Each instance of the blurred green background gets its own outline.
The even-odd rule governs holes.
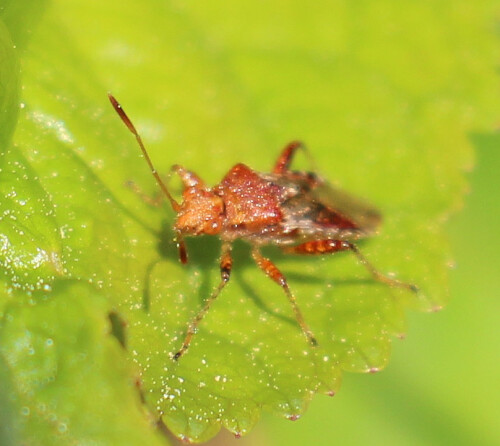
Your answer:
[[[103,215],[100,206],[114,201],[111,191],[124,201],[131,200],[122,186],[124,177],[146,184],[151,180],[145,168],[138,172],[136,153],[109,110],[103,93],[111,88],[137,117],[137,121],[162,170],[175,161],[195,168],[212,184],[233,162],[244,161],[260,169],[267,168],[270,150],[299,135],[309,141],[320,166],[327,166],[332,177],[355,191],[370,191],[374,200],[388,208],[389,226],[397,229],[397,211],[413,208],[438,220],[461,206],[463,189],[469,189],[464,210],[446,225],[456,266],[451,270],[450,303],[441,313],[408,313],[407,339],[393,341],[392,357],[386,370],[375,375],[344,373],[342,387],[334,398],[317,395],[299,421],[291,422],[266,414],[249,436],[236,441],[226,431],[211,441],[218,444],[262,445],[459,444],[495,445],[500,443],[498,292],[498,253],[500,138],[494,131],[498,100],[498,22],[500,13],[497,2],[363,2],[323,1],[305,5],[299,2],[202,3],[153,0],[145,2],[37,2],[0,0],[0,15],[7,26],[0,28],[0,37],[14,40],[15,48],[0,48],[0,76],[15,83],[17,66],[12,50],[19,59],[21,95],[29,110],[14,139],[28,159],[14,163],[30,179],[40,172],[68,173],[65,185],[71,191],[75,175],[85,173],[85,184],[99,200],[89,204],[77,193],[53,190],[56,200],[71,198],[78,218],[110,237],[86,252],[86,233],[71,241],[90,259],[107,254],[95,276],[101,280],[114,267],[118,269],[126,254],[108,249],[126,239],[127,226],[121,227],[113,208]],[[448,244],[433,232],[428,239],[432,249],[409,246],[406,258],[392,264],[390,255],[381,254],[381,260],[411,278],[413,255],[436,254],[423,271],[448,258]],[[0,144],[10,139],[17,116],[12,105],[20,101],[14,84],[2,83]],[[117,377],[111,372],[111,382],[128,383],[130,372],[117,349],[107,344],[99,354],[120,365]],[[446,275],[440,267],[426,273],[441,301],[446,299]],[[126,206],[157,228],[159,216],[130,201]],[[99,407],[97,400],[88,413],[104,419],[111,405],[104,396]],[[105,313],[107,304],[89,299],[83,310],[92,321],[94,305]],[[40,237],[56,252],[60,248],[50,226]],[[122,398],[117,406],[133,407],[135,394],[133,388]],[[99,339],[104,329],[100,319],[86,340]],[[130,283],[115,276],[118,298]],[[36,152],[46,144],[55,151],[45,160]],[[124,411],[133,421],[144,415],[136,407]],[[162,144],[167,136],[174,148],[174,161]],[[88,278],[84,261],[71,273]],[[8,429],[0,434],[7,444],[16,444]],[[121,433],[133,445],[140,437],[140,425],[134,437]],[[118,385],[108,396],[112,403],[120,392]],[[134,264],[123,270],[123,276],[134,274]],[[96,378],[105,396],[107,382]],[[4,415],[15,420],[20,409]],[[124,151],[112,153],[118,140]],[[26,194],[42,194],[34,185]],[[145,242],[149,250],[156,242],[153,237]],[[389,193],[392,183],[407,180]],[[0,392],[0,409],[8,407]],[[107,444],[116,443],[118,437],[110,435]],[[78,157],[68,156],[65,143]],[[417,202],[404,202],[409,195]]]

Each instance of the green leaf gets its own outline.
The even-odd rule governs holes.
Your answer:
[[[2,150],[0,153],[4,152],[4,147],[9,143],[17,118],[19,83],[19,69],[17,56],[8,30],[0,19],[0,146]],[[0,159],[0,168],[1,166],[1,157]]]
[[[4,360],[0,355],[0,416],[2,420],[0,427],[0,444],[7,446],[13,446],[19,444],[18,426],[16,412],[19,408],[13,403],[9,397],[10,389],[12,385],[11,377],[7,366],[4,361]]]
[[[36,175],[18,150],[12,148],[3,159],[2,178],[0,182],[0,194],[2,201],[0,208],[0,264],[3,268],[3,272],[9,276],[12,287],[30,290],[46,287],[58,275],[63,275],[63,268],[61,258],[62,245],[59,235],[59,229],[55,216],[55,209],[47,194],[36,179]]]
[[[36,31],[38,23],[50,0],[40,0],[36,2],[21,1],[15,0],[0,0],[0,16],[3,21],[9,30],[10,35],[14,44],[14,48],[20,49],[24,49],[29,42],[32,36]]]
[[[108,335],[109,325],[105,316],[107,303],[92,287],[80,283],[58,282],[50,293],[36,292],[29,301],[21,298],[7,307],[0,331],[0,348],[15,378],[14,387],[9,394],[19,408],[25,443],[36,445],[55,444],[67,445],[74,444],[159,444],[153,431],[142,414],[138,393],[132,388],[130,371],[123,358],[124,354],[116,341]]]
[[[303,414],[315,392],[336,393],[343,371],[368,372],[382,369],[389,360],[391,336],[405,334],[404,310],[411,307],[435,311],[447,302],[449,252],[442,226],[450,212],[460,205],[466,185],[462,173],[473,161],[466,133],[493,123],[497,83],[492,66],[495,42],[484,30],[492,18],[493,2],[401,5],[397,2],[321,2],[305,6],[301,2],[184,4],[153,1],[125,5],[54,2],[36,27],[36,35],[23,53],[23,105],[14,142],[4,161],[7,176],[2,181],[3,205],[16,219],[0,221],[10,243],[0,252],[7,267],[6,288],[27,291],[56,283],[60,276],[92,282],[103,289],[108,302],[97,314],[112,310],[129,324],[121,337],[141,373],[142,390],[150,412],[161,418],[176,435],[195,442],[213,437],[221,425],[238,434],[249,432],[263,409],[294,419]],[[247,244],[236,242],[233,277],[201,324],[188,352],[176,364],[171,355],[180,348],[187,325],[219,281],[218,262],[219,242],[210,236],[187,240],[191,264],[180,266],[172,239],[173,212],[151,208],[123,185],[130,179],[150,194],[158,189],[133,140],[107,102],[106,91],[112,90],[137,125],[159,172],[178,162],[214,185],[238,161],[268,172],[284,143],[298,137],[306,141],[322,175],[351,192],[366,197],[380,208],[385,220],[380,235],[359,244],[363,253],[382,271],[422,287],[419,296],[373,282],[366,270],[347,253],[323,258],[288,258],[271,248],[264,250],[284,273],[320,345],[311,350],[297,325],[284,293],[253,265]],[[109,377],[123,369],[111,361],[95,372],[95,386],[111,386]],[[27,311],[43,311],[39,296],[29,308],[12,294],[21,321]],[[90,310],[94,303],[76,293],[72,300]],[[32,260],[39,251],[47,254],[35,270]],[[26,383],[21,371],[12,377],[19,387]],[[75,314],[64,309],[60,315],[75,323]],[[77,346],[66,343],[60,354],[67,355]],[[307,169],[308,163],[298,158],[296,165]],[[4,337],[16,327],[5,324]],[[173,192],[179,193],[178,182],[172,181]],[[111,342],[102,329],[100,340]],[[67,404],[61,389],[61,408]]]

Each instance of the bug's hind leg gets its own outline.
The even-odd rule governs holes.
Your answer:
[[[317,171],[314,161],[312,157],[307,149],[306,145],[301,141],[292,141],[284,147],[273,168],[273,174],[284,174],[290,171],[290,166],[297,150],[302,149],[305,153],[307,157],[311,167],[312,171]]]
[[[293,159],[295,152],[300,148],[305,149],[305,145],[300,141],[291,141],[282,151],[282,152],[278,158],[273,169],[273,173],[277,174],[281,174],[287,172]]]
[[[231,246],[229,243],[224,243],[222,247],[222,251],[220,263],[221,280],[217,288],[213,291],[211,295],[205,302],[203,307],[192,320],[188,327],[188,329],[182,345],[180,349],[173,357],[174,360],[178,360],[187,350],[197,330],[199,324],[209,310],[212,303],[213,303],[229,280],[232,267]]]
[[[315,346],[317,345],[317,341],[313,333],[305,321],[301,311],[298,306],[295,299],[288,286],[286,278],[282,273],[269,259],[264,257],[255,246],[252,250],[252,257],[263,272],[283,289],[288,299],[291,304],[297,321],[307,339],[311,345]]]
[[[407,289],[415,293],[419,291],[418,287],[416,285],[404,282],[388,277],[377,270],[364,256],[359,250],[355,244],[346,241],[330,239],[326,239],[324,240],[316,240],[307,242],[295,246],[283,248],[284,252],[297,254],[310,255],[316,255],[332,253],[342,251],[349,251],[353,252],[360,262],[370,273],[374,279],[390,286],[398,287]]]

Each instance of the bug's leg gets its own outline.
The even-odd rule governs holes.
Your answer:
[[[170,170],[178,174],[185,188],[194,187],[204,187],[205,185],[203,181],[194,173],[190,171],[179,165],[174,165],[173,165]]]
[[[178,165],[173,165],[170,170],[170,171],[178,174],[185,188],[191,187],[204,186],[203,181],[194,173]],[[129,180],[124,185],[134,192],[143,201],[151,206],[158,207],[163,203],[164,196],[155,194],[151,196],[146,193],[133,181]],[[163,184],[168,184],[171,175],[159,175]]]
[[[269,259],[262,256],[258,248],[254,247],[252,250],[252,256],[260,269],[283,289],[288,299],[291,304],[297,321],[307,339],[313,346],[317,346],[317,340],[309,327],[305,321],[303,316],[296,302],[296,300],[289,288],[285,277],[282,273]]]
[[[173,165],[170,170],[178,174],[185,188],[192,187],[204,186],[203,181],[194,173],[178,165]],[[134,192],[142,200],[146,203],[152,206],[159,207],[163,202],[164,196],[155,194],[156,195],[151,196],[144,192],[134,181],[130,180],[125,183],[125,186]],[[169,182],[170,176],[162,176],[162,181],[166,184]]]
[[[155,194],[151,196],[144,192],[134,181],[130,180],[125,183],[125,186],[129,188],[133,192],[143,201],[147,204],[154,207],[160,207],[163,202],[164,197],[160,194]]]
[[[205,302],[203,307],[197,314],[190,323],[188,327],[187,332],[182,345],[180,349],[173,357],[174,360],[178,360],[187,350],[190,344],[199,324],[210,308],[211,304],[213,303],[229,280],[232,267],[231,244],[227,242],[225,242],[222,247],[222,252],[220,262],[221,281],[217,287]]]
[[[175,241],[177,246],[179,257],[179,261],[183,264],[187,264],[188,262],[188,256],[186,246],[182,236],[179,234],[175,237]]]
[[[386,276],[379,272],[364,256],[359,250],[355,244],[345,241],[329,239],[305,242],[305,243],[290,247],[285,247],[282,251],[289,253],[311,255],[316,255],[332,253],[342,251],[350,251],[354,253],[362,265],[368,270],[375,280],[392,286],[405,288],[415,293],[419,291],[418,287],[415,285],[397,280]]]
[[[290,171],[290,166],[297,150],[302,149],[306,155],[310,164],[310,168],[313,172],[317,171],[315,162],[311,155],[306,146],[303,142],[299,141],[292,141],[283,149],[274,166],[273,171],[274,174],[282,174],[286,173]]]
[[[294,155],[296,151],[300,148],[304,149],[305,145],[300,141],[293,141],[288,144],[285,147],[282,151],[273,169],[273,173],[277,174],[281,174],[287,172],[292,161]]]
[[[188,189],[193,190],[199,188],[205,188],[205,183],[194,173],[190,171],[179,165],[173,165],[170,170],[175,173],[179,176],[184,187],[185,192]],[[179,258],[182,264],[186,264],[188,262],[188,258],[186,248],[182,235],[179,232],[176,237],[176,241],[179,253]],[[178,211],[183,207],[180,205]]]

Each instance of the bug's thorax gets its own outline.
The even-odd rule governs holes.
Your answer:
[[[228,238],[236,238],[241,231],[246,233],[254,228],[279,224],[283,217],[280,206],[282,191],[281,187],[265,179],[259,174],[243,164],[236,164],[226,175],[219,184],[209,189],[201,182],[185,188],[182,201],[175,225],[175,230],[185,235],[218,234],[224,235]]]
[[[223,199],[225,204],[226,224],[226,229],[244,227],[248,229],[265,225],[270,225],[279,223],[283,217],[280,207],[282,191],[282,188],[276,184],[263,178],[259,173],[242,164],[237,164],[228,172],[219,185],[214,188]]]

